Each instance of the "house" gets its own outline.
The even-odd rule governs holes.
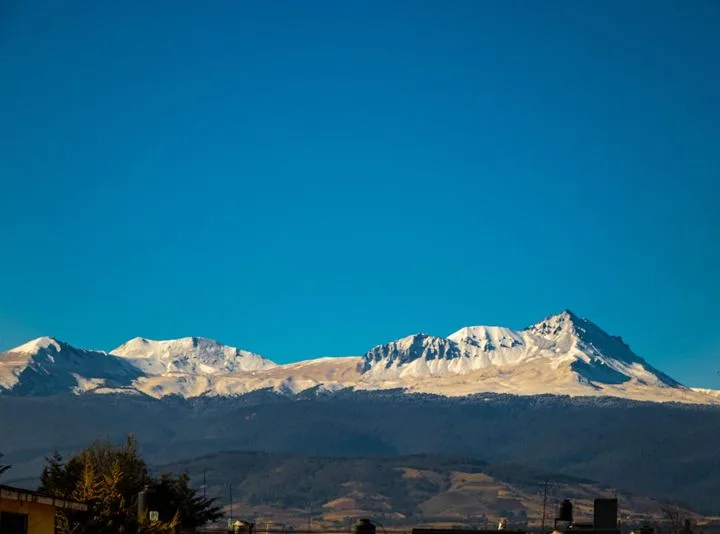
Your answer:
[[[87,510],[87,506],[81,503],[52,497],[36,492],[9,486],[0,485],[0,534],[54,534],[56,513],[57,510],[83,511]]]

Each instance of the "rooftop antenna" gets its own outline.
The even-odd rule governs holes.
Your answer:
[[[230,521],[232,525],[233,515],[233,504],[232,491],[232,487],[231,483],[228,483],[229,496],[230,502]]]

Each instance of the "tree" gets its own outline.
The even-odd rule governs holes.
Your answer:
[[[87,512],[65,515],[58,521],[64,532],[82,534],[88,533],[109,534],[138,532],[147,533],[173,532],[177,526],[188,527],[199,525],[209,520],[218,519],[221,515],[213,500],[196,497],[196,490],[190,489],[188,475],[176,477],[168,474],[156,480],[149,476],[147,465],[138,453],[135,439],[130,435],[123,446],[117,447],[106,443],[98,442],[78,453],[65,462],[57,452],[46,459],[46,465],[42,472],[40,490],[54,496],[81,501],[88,505]],[[164,507],[160,514],[166,521],[150,521],[147,517],[137,518],[138,494],[147,487],[153,489],[159,503]]]
[[[220,508],[214,505],[214,499],[208,499],[197,495],[197,491],[189,487],[190,480],[188,474],[184,473],[176,477],[169,474],[163,474],[151,487],[155,492],[155,500],[161,517],[168,517],[176,512],[179,524],[185,527],[196,527],[219,519],[222,515]]]
[[[68,466],[63,464],[63,458],[56,450],[51,457],[45,457],[45,464],[41,477],[41,485],[39,489],[42,493],[50,494],[57,497],[69,495],[74,489],[74,485],[73,478],[68,471]]]
[[[691,520],[683,510],[669,502],[665,502],[661,507],[662,514],[668,526],[668,530],[670,534],[692,534],[691,525]]]
[[[9,465],[0,464],[0,477],[12,467]],[[1,460],[4,455],[1,453],[0,454],[0,458]]]

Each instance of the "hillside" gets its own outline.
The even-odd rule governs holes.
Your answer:
[[[6,454],[4,461],[13,465],[5,480],[37,477],[44,457],[56,448],[65,453],[78,450],[98,438],[121,440],[127,432],[135,433],[149,462],[165,463],[222,451],[253,450],[321,456],[345,456],[362,457],[419,454],[447,454],[480,457],[492,463],[512,462],[564,475],[591,479],[623,491],[685,501],[702,512],[719,513],[716,496],[720,491],[717,447],[720,425],[720,408],[691,405],[647,403],[608,398],[584,397],[484,395],[462,398],[453,398],[392,392],[308,391],[290,396],[264,389],[238,398],[208,397],[187,400],[180,397],[166,397],[159,401],[145,396],[93,395],[50,397],[22,397],[0,396],[0,450]]]
[[[469,458],[438,455],[424,455],[372,458],[336,458],[245,452],[227,452],[160,466],[159,471],[188,472],[196,487],[201,487],[205,476],[208,494],[219,498],[222,503],[229,505],[228,485],[232,485],[233,509],[236,516],[262,521],[282,522],[304,526],[309,516],[314,525],[330,526],[348,523],[358,517],[371,517],[385,525],[405,525],[423,523],[461,524],[493,527],[500,517],[506,517],[514,525],[539,524],[542,512],[544,480],[548,479],[549,507],[547,513],[551,517],[558,501],[565,498],[573,499],[579,519],[591,516],[593,498],[615,496],[614,490],[586,480],[543,472],[514,464],[495,464]],[[645,496],[620,493],[621,517],[625,523],[638,524],[659,517],[661,503]]]

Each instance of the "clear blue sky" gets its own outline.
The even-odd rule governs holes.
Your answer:
[[[40,335],[52,335],[81,347],[110,349],[131,337],[206,336],[260,353],[279,362],[324,355],[360,354],[374,345],[421,330],[442,336],[469,324],[500,324],[519,328],[568,307],[625,339],[641,355],[682,381],[720,388],[720,3],[714,1],[502,2],[487,1],[209,2],[194,1],[48,2],[5,0],[0,8],[0,349]]]

